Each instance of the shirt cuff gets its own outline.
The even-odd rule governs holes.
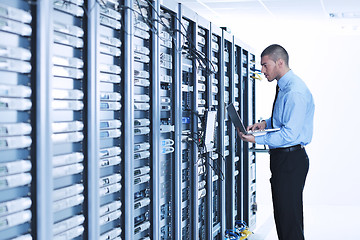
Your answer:
[[[261,145],[265,145],[265,135],[260,135],[262,136],[255,136],[255,141],[256,143]]]
[[[265,120],[266,122],[266,129],[271,129],[271,118]]]

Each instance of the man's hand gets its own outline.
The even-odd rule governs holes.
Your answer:
[[[236,127],[238,134],[242,140],[248,142],[255,143],[255,137],[252,135],[248,135],[244,134],[237,128]]]
[[[261,121],[260,123],[256,123],[247,127],[247,131],[263,130],[266,128],[266,121]]]

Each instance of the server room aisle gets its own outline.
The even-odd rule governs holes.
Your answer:
[[[337,240],[341,239],[352,240],[356,240],[360,239],[360,232],[358,229],[360,222],[359,218],[360,212],[360,207],[348,206],[316,206],[304,205],[305,227],[305,240]],[[248,240],[278,240],[275,225],[272,214],[272,205],[260,205],[259,208],[263,210],[258,213],[258,227],[254,230],[254,234]]]

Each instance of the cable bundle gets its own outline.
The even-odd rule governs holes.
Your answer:
[[[249,229],[245,222],[241,220],[236,220],[235,224],[235,228],[233,230],[229,230],[229,229],[225,231],[225,240],[244,240],[248,238],[251,234],[253,234]]]

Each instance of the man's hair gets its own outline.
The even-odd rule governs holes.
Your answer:
[[[289,56],[286,50],[281,46],[277,44],[273,44],[264,49],[264,50],[261,55],[261,57],[268,56],[274,61],[276,61],[279,59],[283,59],[287,67],[288,65],[289,67]]]

